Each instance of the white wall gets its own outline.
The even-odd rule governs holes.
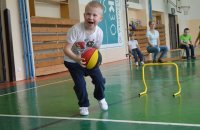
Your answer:
[[[21,32],[20,19],[18,3],[18,0],[6,0],[6,9],[7,7],[10,11],[11,24],[12,32],[12,37],[14,53],[15,66],[16,76],[16,80],[21,80],[25,79],[25,70],[23,55],[23,46],[21,38]]]
[[[141,20],[142,24],[142,26],[146,26],[148,27],[147,21],[149,21],[149,17],[148,13],[149,15],[148,5],[148,1],[144,0],[142,2],[141,0],[139,4],[135,4],[131,2],[127,2],[128,4],[128,17],[129,21],[133,19],[137,19]]]
[[[60,15],[60,5],[59,3],[55,4],[53,4],[42,2],[35,2],[35,12],[36,16],[47,17],[51,17],[58,18],[62,17]]]
[[[69,9],[69,15],[70,19],[80,19],[80,13],[79,9],[80,11],[79,5],[79,1],[77,0],[68,0],[69,6],[70,4]],[[76,11],[73,10],[76,9]]]
[[[167,3],[166,4],[165,0],[152,0],[152,10],[162,12],[166,12],[166,11],[167,7],[166,9]]]
[[[189,17],[187,24],[187,27],[191,28],[190,29],[190,35],[191,33],[193,43],[194,43],[199,31],[200,21],[200,13],[199,15],[200,9],[199,10],[200,6],[199,8],[200,2],[200,0],[190,0],[190,4],[191,8],[190,8],[188,17]]]
[[[46,17],[61,18],[60,9],[60,4],[58,3],[53,3],[55,4],[44,2],[39,2],[35,1],[35,15],[38,16],[42,17]],[[72,19],[78,19],[80,18],[79,7],[79,1],[77,0],[68,0],[69,6],[70,4],[69,9],[69,17]]]
[[[200,13],[199,15],[200,11],[200,0],[191,0],[190,3],[191,7],[189,11],[189,17],[190,15],[189,19],[198,19],[199,21],[200,17]]]

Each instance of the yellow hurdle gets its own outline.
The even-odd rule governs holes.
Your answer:
[[[176,68],[176,78],[178,86],[178,92],[174,93],[173,96],[176,96],[181,93],[181,88],[179,80],[179,74],[178,65],[174,63],[146,63],[148,64],[144,64],[142,68],[142,78],[144,85],[144,91],[139,94],[140,96],[143,95],[147,93],[147,87],[145,79],[144,71],[146,66],[157,66],[170,65],[174,65]]]

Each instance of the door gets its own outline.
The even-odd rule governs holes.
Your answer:
[[[170,49],[177,49],[178,47],[178,36],[177,33],[178,35],[177,31],[176,16],[171,14],[169,14],[169,29],[170,43]]]
[[[4,55],[3,44],[2,29],[1,18],[1,14],[0,17],[0,82],[5,82],[6,78],[5,77],[5,64]]]

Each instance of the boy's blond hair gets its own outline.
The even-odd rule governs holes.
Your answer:
[[[102,4],[100,2],[96,1],[92,1],[88,3],[85,8],[85,13],[86,11],[89,7],[100,8],[102,9],[102,13],[101,16],[103,14],[103,10],[104,8]]]

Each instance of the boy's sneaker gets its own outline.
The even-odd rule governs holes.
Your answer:
[[[78,108],[80,109],[80,115],[85,116],[89,115],[88,107],[82,107]]]
[[[194,56],[192,57],[190,58],[192,59],[196,59],[196,57]]]
[[[185,58],[187,59],[188,62],[190,59],[190,57]]]
[[[108,110],[108,105],[104,97],[103,99],[99,101],[100,108],[105,111]]]
[[[138,66],[140,64],[137,62],[135,62],[135,65]]]
[[[145,62],[141,61],[141,65],[144,65],[144,63]]]

